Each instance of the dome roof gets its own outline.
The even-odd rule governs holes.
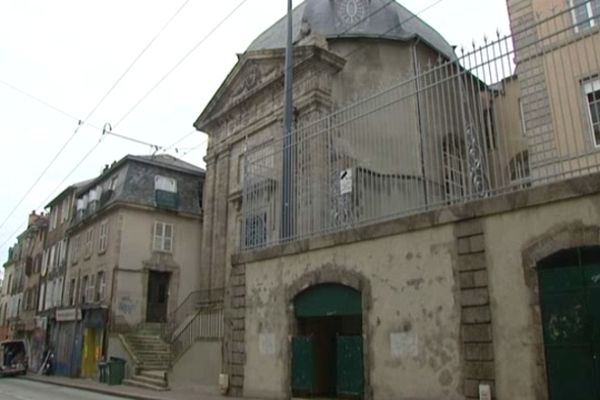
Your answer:
[[[295,41],[301,38],[309,32],[318,33],[330,39],[339,38],[378,38],[402,41],[408,41],[418,37],[432,47],[451,59],[455,58],[455,53],[451,45],[436,31],[414,14],[395,1],[383,0],[306,0],[293,10],[293,33]],[[255,39],[246,50],[250,51],[272,49],[285,47],[286,31],[286,18],[283,17]]]

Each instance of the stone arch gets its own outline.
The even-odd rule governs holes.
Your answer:
[[[308,272],[300,276],[285,288],[286,311],[286,315],[288,323],[288,335],[290,338],[298,331],[297,322],[294,313],[294,299],[303,292],[312,287],[324,284],[337,284],[349,287],[361,293],[362,317],[363,355],[363,362],[364,400],[372,400],[372,391],[369,370],[370,370],[372,350],[370,341],[371,335],[369,327],[369,314],[372,307],[372,295],[370,281],[361,273],[349,270],[341,266],[327,264],[313,271]],[[286,362],[284,363],[286,371],[284,384],[287,389],[288,398],[292,398],[291,385],[291,340],[285,351]]]
[[[533,384],[536,389],[536,400],[548,400],[546,363],[543,334],[543,327],[540,302],[540,291],[537,276],[537,266],[540,261],[562,250],[590,246],[600,246],[600,226],[585,225],[581,222],[575,222],[570,224],[561,226],[551,230],[531,240],[522,250],[522,264],[525,282],[528,290],[529,298],[529,304],[535,347],[535,363],[537,367]]]

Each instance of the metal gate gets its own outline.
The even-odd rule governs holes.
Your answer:
[[[600,399],[600,366],[599,362],[600,350],[600,250],[586,248],[563,251],[539,263],[539,279],[549,396],[551,400],[567,399],[574,400],[585,400]]]
[[[315,390],[314,350],[314,341],[312,337],[302,336],[292,337],[292,390],[294,394],[299,394],[312,395]]]
[[[363,341],[361,336],[337,336],[336,367],[336,391],[338,396],[344,396],[361,397],[363,392]]]

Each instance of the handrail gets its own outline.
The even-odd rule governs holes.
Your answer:
[[[167,323],[163,327],[161,335],[165,340],[170,341],[175,331],[185,320],[187,318],[196,311],[223,302],[224,292],[224,288],[215,288],[213,289],[204,289],[191,292],[180,304],[175,310],[170,313],[167,319]]]
[[[174,363],[199,339],[212,340],[218,340],[222,338],[224,330],[224,311],[222,303],[216,303],[210,308],[199,310],[193,318],[175,335],[171,341],[171,362]]]

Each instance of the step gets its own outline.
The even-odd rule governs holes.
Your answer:
[[[151,378],[164,380],[166,375],[166,370],[143,370],[143,369],[138,372],[138,375],[145,376]]]
[[[156,386],[165,388],[167,387],[167,383],[164,378],[149,377],[144,375],[135,375],[129,379],[139,382],[140,382],[153,385]]]
[[[163,362],[157,363],[153,362],[149,362],[143,363],[145,362],[141,362],[136,366],[141,369],[147,370],[164,371],[164,370],[169,368],[169,363]]]
[[[126,379],[122,382],[125,384],[131,386],[148,389],[156,391],[167,391],[170,389],[167,387],[159,386],[152,384],[140,381],[133,379]]]

